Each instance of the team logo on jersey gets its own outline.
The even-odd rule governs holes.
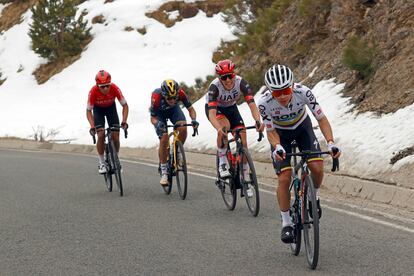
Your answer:
[[[222,101],[227,101],[236,100],[239,95],[238,91],[236,90],[235,90],[231,91],[231,92],[227,94],[223,94],[219,96],[219,100]]]

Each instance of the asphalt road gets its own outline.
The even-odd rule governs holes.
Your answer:
[[[110,193],[106,191],[102,176],[98,175],[96,158],[83,155],[37,152],[0,150],[0,275],[77,275],[198,274],[219,275],[300,275],[313,273],[307,266],[303,250],[299,256],[292,256],[288,245],[282,244],[279,238],[281,224],[274,196],[268,193],[261,193],[262,208],[258,218],[251,217],[243,200],[239,200],[234,212],[227,211],[213,180],[206,177],[189,175],[189,188],[187,200],[180,200],[176,189],[167,197],[158,183],[159,177],[154,166],[123,161],[125,197],[120,198],[116,191]],[[414,262],[414,232],[404,230],[370,221],[325,207],[321,223],[321,244],[320,259],[316,274],[322,275],[412,275]]]

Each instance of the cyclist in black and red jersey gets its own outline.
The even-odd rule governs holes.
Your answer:
[[[223,129],[232,129],[241,128],[245,126],[242,118],[237,107],[237,100],[243,95],[245,100],[249,107],[253,118],[256,123],[257,131],[263,131],[264,126],[261,122],[260,114],[254,100],[254,95],[248,83],[241,77],[234,73],[235,65],[231,60],[226,59],[218,62],[216,65],[215,70],[218,77],[211,82],[206,97],[205,113],[207,117],[213,126],[217,131],[217,142],[219,162],[219,171],[220,177],[224,178],[230,176],[228,160],[226,155],[227,145],[222,143],[223,139],[227,142],[227,134]],[[247,148],[246,131],[240,131],[243,146]],[[245,172],[249,171],[247,163],[244,167]]]
[[[107,167],[104,158],[104,140],[105,116],[109,126],[116,129],[112,132],[112,137],[117,151],[118,153],[120,145],[119,138],[119,128],[127,129],[128,127],[127,121],[129,110],[127,103],[120,89],[113,83],[111,83],[111,76],[106,70],[100,70],[96,75],[95,79],[96,83],[90,91],[88,97],[86,114],[90,125],[90,133],[93,137],[96,133],[98,137],[97,145],[97,149],[99,161],[99,173],[103,174],[107,172]],[[115,101],[116,97],[122,106],[122,122],[120,127]]]
[[[155,89],[152,93],[151,98],[151,105],[150,109],[151,117],[151,122],[154,126],[158,137],[160,139],[159,154],[159,158],[161,170],[161,177],[160,184],[164,186],[169,184],[168,181],[168,167],[167,162],[168,150],[168,138],[166,126],[168,118],[173,124],[186,124],[186,119],[178,103],[181,101],[188,110],[193,128],[197,128],[199,124],[196,119],[196,112],[183,89],[179,87],[178,83],[174,80],[168,79],[163,81],[160,88]],[[184,145],[187,135],[187,130],[185,126],[177,128],[179,132],[179,139]],[[182,160],[179,156],[178,160]]]

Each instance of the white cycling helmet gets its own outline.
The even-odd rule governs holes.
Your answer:
[[[286,88],[292,85],[293,83],[293,74],[289,67],[282,65],[277,64],[269,68],[265,75],[265,84],[269,90],[273,91],[274,90],[281,90]]]

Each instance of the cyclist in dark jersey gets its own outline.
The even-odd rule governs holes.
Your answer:
[[[99,161],[98,171],[102,174],[108,170],[104,160],[104,140],[105,116],[109,126],[116,129],[112,133],[112,137],[117,151],[118,153],[120,145],[119,138],[119,130],[120,126],[115,101],[116,98],[122,106],[122,121],[121,126],[124,130],[128,128],[127,120],[129,111],[128,105],[120,89],[113,83],[111,83],[111,75],[104,70],[100,70],[95,77],[96,85],[93,86],[89,93],[88,98],[86,115],[90,126],[90,133],[93,137],[96,133],[98,137],[97,144],[97,149]]]
[[[164,186],[168,185],[167,162],[168,150],[167,152],[168,144],[168,138],[166,126],[168,118],[173,124],[186,124],[186,118],[179,105],[180,101],[187,108],[192,122],[193,128],[197,128],[199,124],[196,119],[196,112],[183,89],[179,87],[178,83],[174,80],[168,79],[162,83],[160,88],[155,89],[151,96],[151,105],[150,109],[151,117],[151,122],[154,126],[157,135],[160,140],[159,153],[159,158],[161,170],[161,177],[160,184]],[[187,127],[178,127],[180,141],[184,144],[187,136]]]
[[[231,60],[221,60],[216,65],[215,70],[218,77],[211,82],[206,97],[205,113],[207,117],[213,126],[217,131],[217,142],[219,162],[219,175],[224,178],[230,176],[228,161],[226,156],[227,144],[222,144],[223,139],[227,142],[227,133],[223,131],[223,128],[227,129],[232,129],[241,128],[245,126],[237,106],[237,102],[242,95],[249,107],[253,118],[256,121],[257,131],[263,131],[264,127],[261,121],[259,112],[255,103],[253,93],[248,83],[241,77],[234,73],[235,65]],[[247,148],[246,131],[240,131],[243,146]],[[246,163],[244,170],[246,174],[250,169]]]

